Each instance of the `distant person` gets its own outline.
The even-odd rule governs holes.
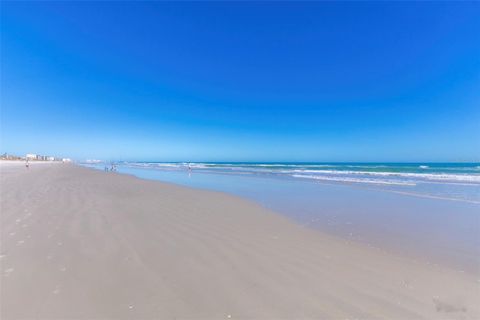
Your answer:
[[[27,169],[29,169],[29,161],[27,158],[26,163],[25,165]]]

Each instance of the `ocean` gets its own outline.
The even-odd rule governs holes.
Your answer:
[[[258,177],[266,177],[295,179],[318,183],[348,184],[370,188],[379,188],[389,191],[409,194],[413,196],[434,197],[451,200],[480,203],[480,163],[224,163],[146,162],[118,162],[117,165],[123,168],[138,168],[155,170],[204,173],[228,175],[250,175]]]

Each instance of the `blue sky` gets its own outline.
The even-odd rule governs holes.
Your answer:
[[[1,1],[1,152],[22,154],[29,152],[84,158],[128,160],[190,161],[480,161],[480,3],[401,2],[245,3],[87,2],[9,2]]]

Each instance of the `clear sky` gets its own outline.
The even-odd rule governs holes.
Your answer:
[[[23,154],[28,152],[68,156],[78,159],[185,161],[480,161],[480,2],[409,2],[239,3],[91,2],[11,2],[1,1],[1,152]]]

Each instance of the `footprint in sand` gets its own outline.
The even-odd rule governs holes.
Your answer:
[[[20,245],[21,245],[26,242],[23,240],[21,240],[17,242],[17,246]]]
[[[62,246],[64,244],[61,242],[57,242],[58,247],[59,246]]]
[[[413,287],[410,282],[411,281],[406,280],[402,280],[401,283],[402,286],[408,289],[414,288]]]
[[[55,287],[55,288],[52,293],[55,294],[59,294],[61,290],[60,291],[60,286],[58,285],[56,286]]]
[[[4,271],[4,276],[6,276],[6,277],[10,275],[14,270],[14,268],[9,268],[5,270]]]
[[[47,260],[50,260],[54,257],[52,255],[48,255],[47,258]]]
[[[4,254],[0,255],[0,259],[2,259],[6,257],[6,255],[2,255]]]
[[[8,236],[13,236],[17,233],[14,232],[12,232],[8,234],[10,235]]]
[[[59,270],[63,272],[64,272],[68,269],[64,266],[62,266]]]
[[[17,224],[21,222],[23,220],[19,219],[16,219],[15,221]]]
[[[433,300],[437,312],[454,313],[460,312],[464,313],[468,310],[465,306],[458,302],[456,303],[449,301],[449,302],[441,300],[437,297],[434,297]]]

